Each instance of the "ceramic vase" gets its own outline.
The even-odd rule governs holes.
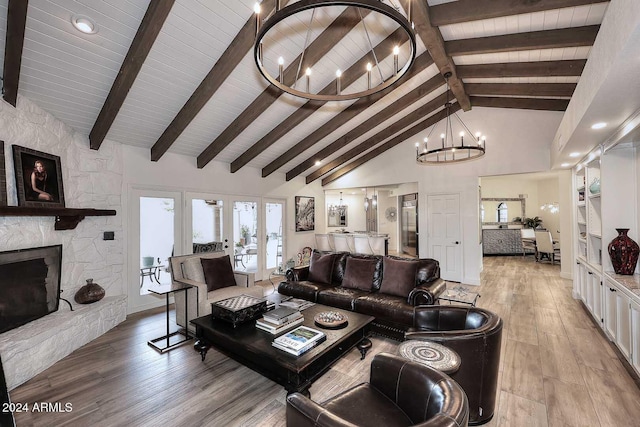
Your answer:
[[[594,179],[590,186],[589,185],[589,190],[591,194],[596,194],[600,193],[600,181],[598,178],[594,178]]]
[[[96,302],[102,299],[105,295],[105,290],[98,284],[93,282],[93,279],[86,279],[86,285],[82,286],[76,293],[74,299],[77,303],[82,304],[88,304]]]
[[[613,239],[608,246],[608,250],[615,273],[623,275],[633,275],[634,273],[640,252],[640,248],[637,243],[627,236],[628,229],[616,229],[618,236]]]

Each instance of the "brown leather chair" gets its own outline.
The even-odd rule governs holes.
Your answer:
[[[446,375],[431,368],[394,355],[382,353],[375,356],[371,364],[370,382],[361,384],[343,392],[320,405],[297,392],[287,396],[286,422],[288,426],[350,426],[373,426],[377,427],[410,426],[456,427],[467,426],[469,413],[467,398],[459,385]]]
[[[487,310],[475,307],[453,306],[419,306],[414,309],[414,327],[405,332],[405,338],[425,340],[439,343],[457,352],[461,359],[461,365],[458,371],[450,375],[462,388],[468,397],[470,417],[469,425],[485,424],[493,417],[495,407],[503,325],[502,319],[497,315]]]

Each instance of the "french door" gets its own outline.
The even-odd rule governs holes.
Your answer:
[[[256,280],[265,280],[282,262],[284,247],[284,225],[285,201],[278,199],[264,199],[252,197],[202,193],[186,193],[185,236],[185,253],[191,253],[201,245],[224,250],[230,256],[234,270],[254,273]]]
[[[271,273],[283,264],[283,254],[285,253],[284,242],[284,233],[285,229],[284,225],[285,211],[285,200],[269,199],[263,199],[264,223],[265,236],[264,267],[263,278],[269,277]]]
[[[182,253],[182,194],[178,192],[132,188],[130,197],[131,205],[129,221],[129,261],[128,278],[129,287],[128,309],[130,313],[135,312],[162,305],[165,301],[151,294],[149,289],[165,284],[171,283],[171,278],[169,266],[169,258],[174,254]]]
[[[206,249],[211,250],[224,250],[228,255],[233,255],[231,240],[231,228],[229,219],[231,213],[229,207],[229,197],[225,195],[205,193],[193,193],[187,192],[185,205],[186,209],[185,220],[185,245],[186,253],[191,253]]]

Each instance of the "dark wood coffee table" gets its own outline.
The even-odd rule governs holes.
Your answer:
[[[200,317],[190,322],[195,325],[197,341],[194,347],[201,355],[204,361],[208,349],[213,346],[233,359],[285,387],[288,393],[300,392],[308,395],[308,390],[312,383],[323,374],[339,359],[360,342],[367,339],[368,327],[374,317],[316,304],[303,311],[304,319],[303,325],[323,331],[328,336],[326,340],[302,355],[297,357],[272,347],[274,336],[255,327],[255,321],[251,321],[233,328],[230,323],[208,316]],[[314,324],[314,316],[321,311],[339,311],[348,316],[348,325],[341,329],[323,329]]]

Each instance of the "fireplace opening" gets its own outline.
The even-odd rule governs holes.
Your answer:
[[[24,249],[4,252],[0,252],[0,333],[13,329],[58,310],[60,296],[62,245],[55,245],[46,247]]]

